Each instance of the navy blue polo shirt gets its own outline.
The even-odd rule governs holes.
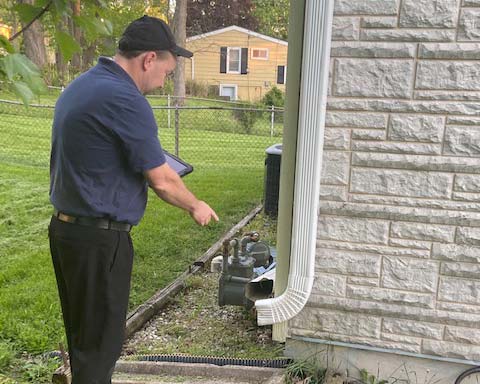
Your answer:
[[[148,188],[143,172],[161,165],[166,161],[158,137],[158,130],[152,109],[131,78],[120,66],[110,59],[102,57],[97,65],[74,80],[62,93],[56,104],[53,124],[50,172],[50,200],[56,209],[67,214],[78,216],[109,218],[116,221],[137,224],[144,214]]]

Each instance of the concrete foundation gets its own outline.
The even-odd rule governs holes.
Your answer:
[[[336,371],[350,378],[359,378],[360,369],[366,369],[370,374],[375,376],[379,379],[387,379],[398,384],[453,384],[458,376],[463,372],[475,366],[473,362],[469,364],[438,360],[433,357],[416,357],[399,354],[392,351],[383,351],[360,349],[365,347],[361,346],[357,348],[325,344],[314,342],[309,342],[287,338],[285,352],[286,356],[297,359],[315,359],[322,365]],[[466,379],[460,384],[472,384],[480,382],[480,373]]]

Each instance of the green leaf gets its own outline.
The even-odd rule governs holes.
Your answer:
[[[5,36],[1,35],[0,36],[0,48],[2,48],[6,50],[7,52],[11,54],[15,52],[15,50],[13,46]]]
[[[11,57],[15,55],[13,54],[9,54],[11,55],[8,55],[2,59],[3,69],[6,75],[8,80],[13,80],[14,77],[16,73],[15,68],[14,59]]]
[[[13,6],[13,10],[17,12],[22,22],[27,23],[34,19],[41,12],[42,8],[39,8],[35,6],[34,5],[21,3],[22,4],[17,4]]]
[[[68,61],[72,58],[73,54],[81,50],[80,46],[71,35],[61,31],[57,31],[55,35],[56,39],[60,52],[65,60]]]
[[[100,35],[104,35],[108,36],[112,34],[113,28],[110,22],[107,23],[95,17],[83,16],[74,16],[73,18],[75,23],[81,27],[92,40],[96,36]]]
[[[28,85],[23,82],[13,82],[13,89],[15,94],[20,98],[21,98],[25,105],[28,106],[28,105],[32,99],[33,99],[34,95],[32,91],[28,86]]]

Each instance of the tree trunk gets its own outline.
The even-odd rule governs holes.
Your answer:
[[[186,43],[186,28],[187,6],[187,0],[177,0],[176,3],[173,27],[176,43],[181,46],[184,47]],[[178,57],[177,64],[174,74],[174,96],[176,96],[176,105],[183,105],[185,96],[185,59],[182,57]]]
[[[41,69],[46,65],[47,61],[46,49],[45,47],[43,26],[39,20],[36,20],[23,34],[23,39],[25,50],[25,55],[34,63]],[[28,4],[33,4],[33,0],[20,0],[21,3]]]
[[[82,42],[82,34],[81,30],[73,21],[73,19],[69,19],[71,20],[71,31],[72,35],[81,47],[83,47]],[[82,67],[82,51],[73,53],[71,62],[72,66],[76,71],[80,71]],[[80,16],[81,10],[81,0],[74,0],[71,5],[72,7],[72,12],[73,16]]]

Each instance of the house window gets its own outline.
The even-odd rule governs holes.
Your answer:
[[[219,91],[220,96],[227,97],[231,100],[237,100],[238,85],[234,84],[220,84]]]
[[[257,60],[268,60],[268,56],[269,52],[267,48],[252,48],[251,53],[251,58]]]
[[[286,82],[286,66],[282,66],[284,65],[280,66],[277,66],[277,84],[285,84]]]
[[[241,48],[228,48],[227,55],[227,73],[240,73],[241,65]]]

